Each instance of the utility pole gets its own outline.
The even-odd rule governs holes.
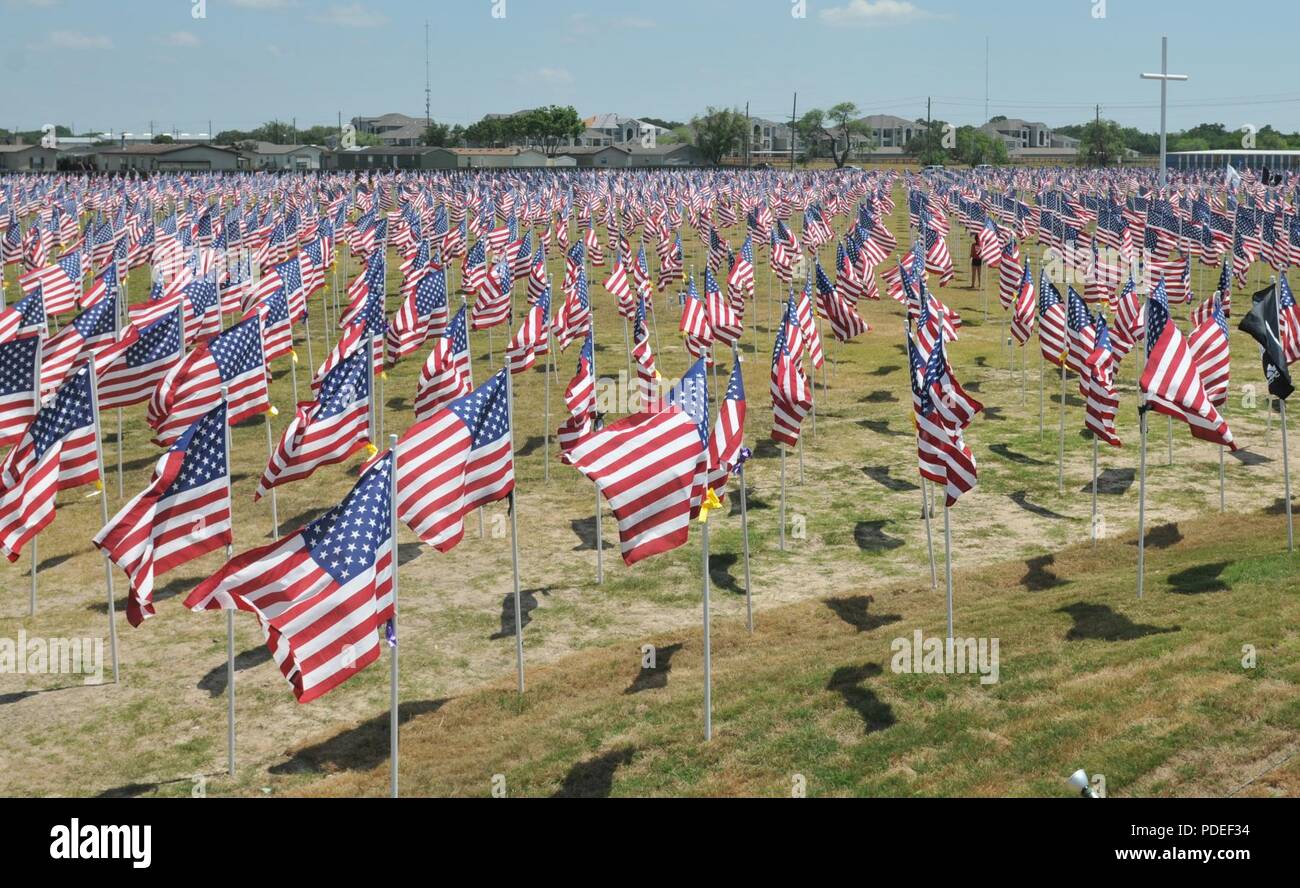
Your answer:
[[[795,125],[797,110],[797,90],[794,94],[792,108],[790,150],[790,170],[793,171],[795,167],[795,144],[797,133]]]
[[[751,162],[751,146],[752,132],[750,112],[750,104],[747,100],[745,113],[746,121],[746,127],[744,144],[745,158],[745,167],[748,168]]]
[[[1168,37],[1162,36],[1162,61],[1160,74],[1148,73],[1139,74],[1141,79],[1156,80],[1160,81],[1161,89],[1160,134],[1160,157],[1159,184],[1162,190],[1167,185],[1167,88],[1169,81],[1185,81],[1189,79],[1187,74],[1168,74],[1167,55]]]
[[[297,146],[297,140],[296,115],[291,118],[291,123],[293,135],[293,140],[292,144]]]
[[[427,18],[425,24],[425,109],[426,113],[425,117],[426,131],[431,127],[431,101],[430,78],[429,55],[429,26]]]
[[[987,123],[989,119],[989,61],[990,57],[989,50],[990,44],[989,37],[986,35],[986,54],[985,77],[985,103],[984,122]]]

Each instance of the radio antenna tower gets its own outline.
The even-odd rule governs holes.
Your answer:
[[[430,106],[431,98],[429,67],[429,27],[427,19],[425,25],[425,115],[426,131],[431,125]]]

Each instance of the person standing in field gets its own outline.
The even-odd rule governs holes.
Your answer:
[[[982,258],[978,242],[977,240],[972,240],[970,248],[971,284],[971,289],[979,289],[982,285],[981,273],[982,271]]]

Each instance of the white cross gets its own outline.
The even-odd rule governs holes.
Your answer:
[[[1162,189],[1167,185],[1167,153],[1166,149],[1167,139],[1166,119],[1167,109],[1167,87],[1169,81],[1185,81],[1189,79],[1186,74],[1168,74],[1167,53],[1168,39],[1166,35],[1162,40],[1162,65],[1160,74],[1150,73],[1140,73],[1140,79],[1156,80],[1160,81],[1161,89],[1160,138],[1160,155],[1159,184]]]

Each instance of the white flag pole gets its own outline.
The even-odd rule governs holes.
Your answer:
[[[525,691],[524,650],[523,646],[521,592],[517,527],[517,506],[516,489],[513,485],[508,498],[508,505],[510,517],[512,566],[513,598],[518,692],[522,695]],[[514,433],[513,422],[514,414],[512,374],[507,365],[506,374],[508,423],[511,442],[512,465],[514,449]]]
[[[1139,518],[1138,537],[1137,596],[1140,600],[1143,596],[1144,574],[1145,539],[1145,500],[1146,476],[1147,414],[1142,403],[1140,407],[1140,455],[1139,478]],[[1144,400],[1140,391],[1139,398]]]
[[[103,526],[107,525],[109,521],[106,487],[104,483],[104,465],[100,435],[100,420],[97,393],[95,358],[92,352],[88,365],[89,381],[95,429],[96,455],[99,478],[99,491]],[[114,679],[114,683],[118,683],[120,678],[117,639],[115,620],[115,602],[112,565],[108,552],[103,550],[106,580],[107,600],[107,608],[110,636],[110,648]]]
[[[1063,465],[1065,442],[1065,429],[1066,385],[1066,362],[1063,356],[1061,366],[1061,380],[1058,459],[1058,493],[1064,494],[1064,470]]]
[[[1287,547],[1288,553],[1294,551],[1294,532],[1289,472],[1288,432],[1286,406],[1286,400],[1280,398],[1279,402],[1284,480],[1284,504],[1287,523]],[[1280,299],[1278,295],[1276,277],[1270,275],[1270,280],[1274,290],[1274,301],[1277,314],[1276,321],[1280,337],[1282,328],[1280,317]],[[1272,393],[1268,392],[1268,399],[1270,407],[1268,412],[1271,418],[1271,409]]]
[[[1092,474],[1091,497],[1092,501],[1091,522],[1091,541],[1094,548],[1097,542],[1097,518],[1098,496],[1098,438],[1095,431],[1092,436]]]
[[[932,589],[937,589],[937,570],[934,551],[931,522],[932,512],[929,490],[931,482],[927,478],[922,478],[921,492],[923,519],[925,524],[926,538],[932,585]]]
[[[235,776],[236,764],[235,689],[234,614],[234,608],[226,609],[227,667],[228,772],[231,777]],[[226,452],[226,464],[228,507],[230,513],[231,529],[233,540],[234,513],[232,483],[232,452],[228,416],[224,426],[224,437]],[[228,388],[224,383],[221,387],[222,400],[228,411]],[[227,562],[233,558],[233,543],[228,543],[226,547]]]
[[[945,501],[944,514],[944,529],[946,592],[947,630],[947,638],[950,644],[954,638],[953,619],[953,585],[951,547],[950,510]]]
[[[779,550],[784,551],[786,547],[785,542],[785,530],[786,524],[785,520],[786,502],[786,449],[784,445],[778,447],[780,455],[780,482],[779,521],[780,526],[779,537]]]
[[[707,742],[712,739],[712,679],[710,617],[709,539],[708,517],[706,511],[701,517],[702,569],[704,694],[704,737]]]
[[[279,540],[277,487],[270,487],[273,531],[273,539]],[[265,427],[268,458],[268,462],[272,461],[274,454],[274,448],[270,414],[269,410],[263,414]]]
[[[36,610],[38,566],[37,553],[39,536],[31,538],[31,559],[29,605],[29,615],[34,615]],[[38,340],[35,350],[33,378],[33,420],[41,408],[40,387],[41,365],[41,344]],[[4,288],[0,286],[0,292]]]
[[[393,605],[391,622],[392,634],[390,646],[390,795],[394,798],[398,797],[399,749],[398,729],[399,719],[399,667],[397,637],[398,615],[398,543],[397,538],[398,524],[396,507],[398,462],[397,451],[398,436],[394,434],[389,437],[389,449],[393,456],[389,481],[390,541],[392,552],[392,587]]]

